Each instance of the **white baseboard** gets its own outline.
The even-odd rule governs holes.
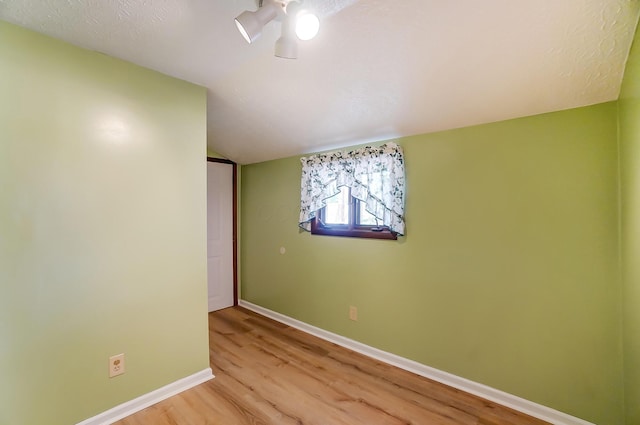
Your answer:
[[[206,369],[176,381],[158,389],[117,406],[94,417],[85,420],[75,425],[108,425],[179,393],[189,389],[214,378],[211,368]]]
[[[239,300],[239,305],[250,310],[320,338],[386,363],[466,392],[491,401],[556,425],[595,425],[587,421],[487,386],[422,364],[375,348],[348,338],[333,333],[308,324],[249,302],[244,300]]]

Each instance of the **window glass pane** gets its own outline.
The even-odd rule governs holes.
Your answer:
[[[350,197],[349,188],[344,186],[340,188],[340,193],[326,200],[326,203],[324,219],[326,224],[349,224],[349,199]]]
[[[365,203],[360,201],[358,202],[359,208],[359,223],[356,224],[365,225],[374,225],[374,226],[378,224],[377,220],[374,215],[373,215],[366,211],[365,207],[366,207]]]

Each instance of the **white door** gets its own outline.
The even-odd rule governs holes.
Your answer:
[[[207,209],[207,245],[208,267],[208,308],[210,312],[231,306],[234,302],[233,286],[233,165],[225,163],[207,162],[207,190],[208,194]]]

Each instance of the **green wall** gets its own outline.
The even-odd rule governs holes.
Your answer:
[[[406,210],[407,236],[395,242],[316,236],[297,230],[301,168],[297,157],[244,166],[242,170],[242,292],[246,300],[319,327],[439,369],[476,381],[598,424],[623,424],[621,297],[618,257],[618,194],[617,103],[605,104],[456,130],[399,139],[405,151],[407,185]],[[359,322],[348,321],[348,305],[358,306]]]
[[[214,158],[216,158],[227,159],[227,158],[220,154],[209,148],[207,148],[207,157]]]
[[[209,366],[206,294],[206,98],[205,89],[93,52],[83,50],[0,21],[0,425],[74,424]],[[111,380],[107,376],[108,356],[125,352],[127,373]]]
[[[621,160],[621,230],[623,277],[624,321],[625,400],[627,424],[632,425],[640,424],[640,32],[636,32],[634,43],[627,64],[619,102],[619,125]]]

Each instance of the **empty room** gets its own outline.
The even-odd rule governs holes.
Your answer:
[[[383,424],[640,425],[640,10],[639,0],[418,1],[346,0],[196,0],[190,1],[0,0],[0,425],[102,425]]]

